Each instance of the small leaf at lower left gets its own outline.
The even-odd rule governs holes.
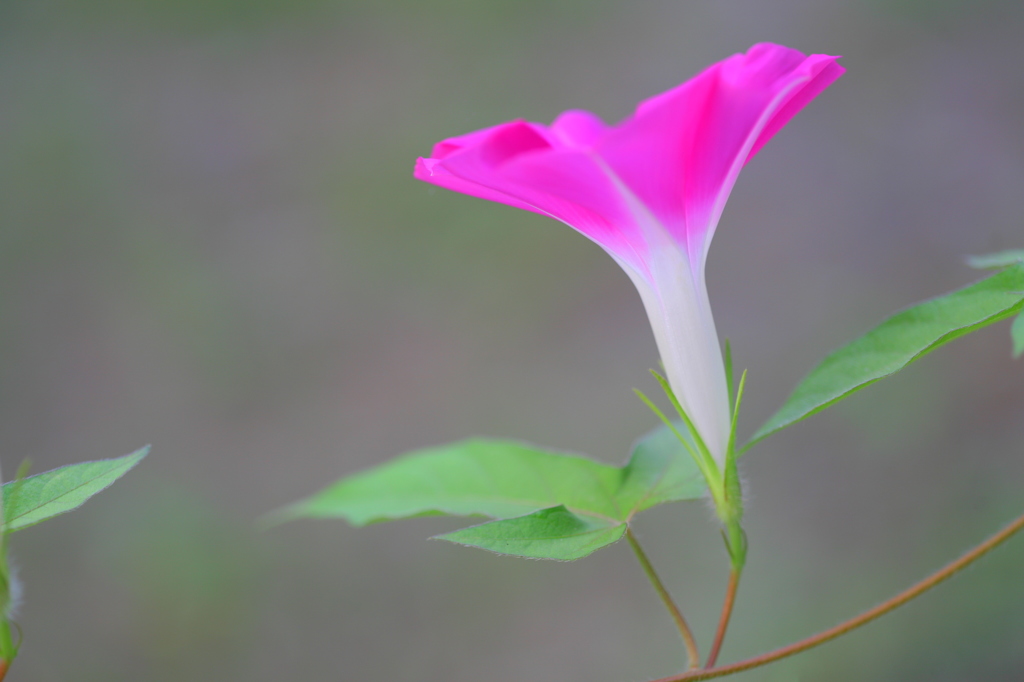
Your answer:
[[[601,548],[620,540],[626,529],[626,523],[580,516],[569,511],[564,505],[540,510],[525,516],[493,521],[435,537],[452,542],[484,549],[497,553],[522,557],[570,561],[584,557]]]

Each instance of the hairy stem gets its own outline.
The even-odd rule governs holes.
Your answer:
[[[627,527],[626,536],[646,575],[674,620],[682,638],[687,652],[688,670],[697,670],[700,666],[700,657],[695,638],[685,619],[656,572],[646,554],[642,549],[636,537],[631,528]]]
[[[732,612],[739,583],[740,573],[736,568],[731,569],[725,597],[716,633],[710,653],[705,665],[705,669],[713,668],[717,659],[724,640]]]
[[[653,682],[695,682],[729,675],[765,665],[802,652],[835,639],[890,612],[943,582],[997,547],[1024,528],[1024,514],[985,541],[931,575],[881,604],[841,624],[800,641],[764,654],[732,664],[689,672],[659,679]]]

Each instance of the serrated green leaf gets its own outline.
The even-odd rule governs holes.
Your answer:
[[[515,518],[497,520],[438,536],[436,538],[464,545],[476,547],[498,553],[522,557],[571,561],[584,557],[601,548],[620,540],[628,525],[623,521],[615,522],[576,515],[562,505]]]
[[[410,453],[378,467],[342,479],[322,491],[280,512],[282,518],[342,518],[357,526],[389,520],[431,515],[484,516],[495,518],[514,518],[563,504],[574,513],[596,519],[627,520],[638,511],[663,502],[700,497],[704,490],[703,480],[688,454],[668,430],[658,429],[638,441],[630,460],[623,468],[605,464],[580,456],[546,451],[522,443],[498,440],[472,439]]]
[[[969,256],[967,260],[968,266],[978,269],[998,269],[1007,267],[1016,263],[1024,262],[1024,249],[1008,250],[995,253],[976,256]]]
[[[613,496],[621,477],[619,468],[574,455],[548,452],[518,442],[474,439],[410,453],[380,466],[341,480],[317,494],[285,510],[283,517],[343,518],[357,526],[383,521],[429,515],[482,516],[509,518],[564,504],[575,512],[597,517],[616,519],[622,515]]]
[[[311,497],[276,513],[274,521],[302,518],[342,518],[357,526],[382,521],[433,515],[484,516],[516,523],[484,525],[442,537],[463,544],[479,546],[498,552],[566,560],[582,556],[619,538],[633,514],[661,503],[702,497],[705,490],[703,478],[679,441],[667,430],[653,432],[638,442],[628,463],[620,468],[575,455],[550,452],[517,442],[475,439],[411,453],[386,464],[343,479]],[[560,513],[537,514],[559,508]]]
[[[1011,337],[1013,341],[1013,357],[1017,358],[1024,354],[1024,312],[1013,321],[1011,328]]]
[[[150,448],[147,446],[131,454],[117,458],[72,464],[26,478],[3,484],[3,509],[7,533],[20,530],[76,508],[123,476],[148,454]]]
[[[855,392],[886,376],[893,374],[915,360],[960,336],[1013,315],[1024,307],[1024,263],[1016,264],[975,284],[914,306],[892,316],[870,332],[831,354],[798,385],[783,407],[757,431],[744,450],[763,438],[826,408]]]

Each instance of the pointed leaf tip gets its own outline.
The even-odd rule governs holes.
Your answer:
[[[150,452],[150,446],[146,446],[130,454],[117,458],[72,464],[26,478],[3,483],[3,507],[6,532],[12,532],[23,529],[77,508],[90,498],[110,485],[130,470]]]

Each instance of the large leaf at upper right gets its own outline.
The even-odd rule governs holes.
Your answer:
[[[1024,308],[1024,263],[1018,262],[999,273],[959,290],[914,306],[894,315],[863,336],[831,354],[798,385],[782,408],[759,429],[744,449],[758,441],[829,406],[884,377],[893,374],[917,359],[954,339],[985,326],[1010,317]]]

